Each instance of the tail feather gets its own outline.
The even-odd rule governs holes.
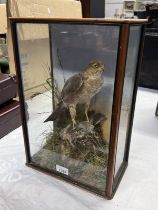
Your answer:
[[[63,103],[60,103],[54,111],[44,122],[53,121],[55,121],[57,119],[59,119],[57,118],[61,115],[60,114],[65,108]]]

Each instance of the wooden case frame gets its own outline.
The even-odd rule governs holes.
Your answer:
[[[58,177],[62,177],[66,180],[76,185],[93,192],[98,195],[98,193],[86,185],[76,181],[75,182],[69,178],[64,175],[54,172],[53,173],[47,170],[35,165],[31,162],[30,147],[28,133],[26,113],[25,107],[24,94],[22,80],[20,61],[18,45],[17,32],[16,24],[21,23],[47,24],[55,23],[64,23],[89,24],[93,25],[94,24],[98,25],[100,24],[111,25],[120,27],[119,38],[116,73],[114,84],[114,89],[113,102],[112,113],[110,142],[109,149],[108,168],[106,184],[105,195],[100,194],[108,199],[114,198],[113,197],[119,184],[126,169],[128,164],[130,143],[135,106],[136,97],[138,84],[139,73],[141,62],[143,45],[144,41],[144,25],[147,20],[119,19],[121,20],[115,19],[53,19],[46,18],[42,19],[34,18],[10,18],[11,25],[12,31],[12,35],[14,46],[14,54],[17,74],[19,90],[19,94],[21,107],[21,115],[24,138],[24,141],[26,157],[26,165],[54,176]],[[136,73],[135,75],[134,88],[132,100],[132,105],[130,115],[130,121],[127,132],[126,139],[126,143],[124,153],[124,159],[114,179],[116,157],[118,136],[120,117],[122,98],[125,72],[127,53],[130,27],[140,25],[141,29],[141,36],[140,40],[138,56]]]

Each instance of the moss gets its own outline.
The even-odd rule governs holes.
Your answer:
[[[70,158],[82,161],[98,166],[103,167],[105,168],[107,164],[108,154],[108,145],[105,144],[104,141],[95,134],[88,134],[83,137],[85,138],[79,139],[75,139],[72,143],[67,140],[63,140],[60,136],[60,129],[55,129],[55,130],[49,133],[46,137],[46,142],[43,148],[48,150],[53,151],[62,155],[68,155]]]

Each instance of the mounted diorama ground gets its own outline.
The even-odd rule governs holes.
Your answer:
[[[56,165],[59,165],[68,169],[68,176],[75,180],[76,180],[94,187],[100,191],[105,192],[106,177],[109,145],[105,143],[103,139],[101,125],[106,120],[105,116],[99,113],[95,113],[94,111],[88,112],[90,122],[85,121],[83,111],[79,109],[78,112],[76,121],[77,123],[73,130],[72,123],[67,110],[59,119],[63,119],[54,123],[54,129],[50,132],[46,134],[45,139],[45,143],[37,153],[33,155],[32,160],[35,164],[46,169],[52,170],[56,170]]]

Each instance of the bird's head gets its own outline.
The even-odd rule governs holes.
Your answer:
[[[85,71],[87,74],[94,75],[102,75],[102,73],[103,73],[105,68],[104,64],[100,61],[92,61],[92,63],[91,61]]]

